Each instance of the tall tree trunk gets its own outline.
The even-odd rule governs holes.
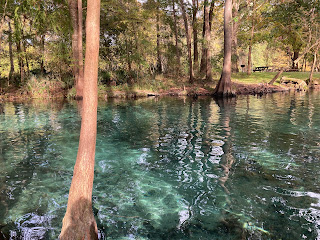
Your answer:
[[[299,57],[299,50],[294,50],[294,53],[292,59],[291,57],[292,61],[292,69],[298,69],[298,65],[299,66],[297,61],[296,61]]]
[[[157,1],[157,5],[156,22],[157,39],[157,72],[161,74],[162,72],[162,64],[161,60],[160,45],[160,16],[159,1]]]
[[[204,44],[202,46],[201,60],[200,67],[200,71],[201,75],[205,75],[206,71],[206,67],[207,59],[206,61],[207,53],[207,46],[208,45]],[[203,39],[205,39],[206,33],[206,27],[207,18],[206,20],[207,15],[206,14],[206,10],[209,6],[208,7],[209,2],[210,1],[206,0],[204,5],[203,20],[203,30],[202,35]],[[212,0],[210,5],[209,16],[209,20],[208,18],[209,24],[209,35],[211,34],[212,22],[213,18],[214,0]]]
[[[5,5],[4,3],[3,14],[0,21],[0,53],[2,49],[2,38],[3,30],[5,22],[6,15],[7,1],[9,0],[6,0]]]
[[[178,44],[178,28],[176,12],[175,7],[175,0],[172,0],[173,14],[174,21],[175,41],[176,55],[177,61],[177,65],[176,74],[179,75],[181,66],[180,59],[180,54]]]
[[[188,24],[188,19],[186,14],[184,2],[183,0],[179,0],[181,9],[182,11],[182,16],[184,20],[184,24],[185,28],[187,43],[188,54],[189,72],[189,81],[192,85],[194,81],[193,71],[193,67],[191,49],[191,37]]]
[[[9,82],[13,80],[14,68],[13,54],[12,45],[13,44],[12,33],[11,21],[9,17],[8,19],[8,26],[9,32],[8,30],[9,50],[10,66],[9,78]]]
[[[68,4],[71,18],[72,28],[73,26],[72,41],[72,53],[73,57],[72,61],[73,69],[73,73],[75,80],[76,94],[76,98],[81,98],[81,96],[78,96],[79,70],[79,46],[78,42],[79,38],[78,33],[79,35],[79,26],[78,19],[79,21],[78,14],[78,4],[77,0],[68,0]]]
[[[63,222],[60,238],[61,240],[72,239],[83,239],[85,240],[98,239],[97,227],[92,210],[92,193],[94,173],[94,166],[97,126],[97,86],[98,70],[99,48],[100,14],[100,0],[87,0],[86,45],[85,66],[84,77],[83,105],[80,138],[78,152],[69,194],[67,209]]]
[[[193,35],[193,39],[194,57],[194,61],[193,65],[195,69],[198,69],[199,56],[198,49],[198,36],[197,25],[197,21],[198,3],[199,5],[198,0],[192,0],[193,13],[192,17]]]
[[[247,74],[250,75],[252,71],[252,49],[254,33],[254,19],[252,16],[252,22],[250,38],[249,45],[248,55],[248,59]],[[253,2],[254,4],[254,1]],[[254,7],[253,8],[254,10]]]
[[[232,93],[231,84],[231,67],[232,33],[232,0],[226,0],[225,2],[224,17],[224,55],[223,68],[220,80],[219,81],[213,94],[219,97],[229,97],[234,96],[234,93]]]
[[[314,58],[310,73],[309,78],[309,88],[314,88],[313,74],[314,72],[317,60],[317,54],[319,47],[318,45],[314,51]]]
[[[26,67],[27,69],[26,76],[29,76],[30,74],[29,62],[27,51],[26,41],[23,41],[23,48],[25,59]]]
[[[206,43],[205,45],[203,41],[202,48],[201,58],[200,67],[200,75],[204,76],[206,69],[206,52],[207,48],[206,47]],[[207,4],[204,4],[203,15],[203,25],[202,38],[205,39],[206,31],[205,25],[206,23],[206,8],[208,7]],[[207,2],[206,0],[205,2]]]
[[[238,35],[239,21],[238,17],[240,1],[239,0],[235,0],[233,6],[233,25],[232,50],[232,72],[239,72],[239,63],[238,42],[238,38],[237,33]]]
[[[42,76],[45,72],[44,63],[44,57],[45,41],[45,34],[42,34],[41,37],[41,52],[42,54],[40,66],[41,70],[41,71]]]
[[[24,62],[22,56],[21,44],[21,40],[19,40],[16,44],[18,45],[16,45],[18,57],[18,61],[20,72],[20,79],[21,83],[24,82],[24,74],[25,76],[24,67]]]
[[[78,78],[76,89],[77,91],[76,95],[79,97],[77,98],[82,98],[83,94],[84,79],[84,75],[83,56],[83,17],[82,0],[79,0],[77,1],[78,5],[78,50],[78,75],[79,73]]]
[[[205,57],[205,67],[206,77],[206,81],[211,82],[212,80],[211,59],[211,54],[209,46],[210,46],[211,36],[209,20],[209,16],[210,10],[208,4],[209,6],[209,2],[206,0],[205,1],[205,34],[204,38],[205,52],[206,56]]]

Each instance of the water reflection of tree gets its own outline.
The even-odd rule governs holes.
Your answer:
[[[232,126],[232,116],[234,113],[235,109],[236,99],[234,98],[226,98],[222,99],[217,99],[216,101],[217,103],[220,108],[220,117],[221,125],[225,131],[224,136],[225,134],[225,141],[224,139],[225,144],[223,146],[224,155],[222,157],[221,162],[221,166],[223,170],[224,175],[220,177],[220,185],[222,186],[226,193],[227,202],[229,202],[230,201],[228,196],[230,192],[226,186],[226,183],[230,176],[231,170],[232,167],[235,161],[232,151],[233,131],[231,124]]]

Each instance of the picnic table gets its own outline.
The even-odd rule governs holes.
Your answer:
[[[254,67],[256,68],[252,71],[255,72],[260,72],[265,71],[269,69],[269,67],[265,66],[261,66],[263,67]]]

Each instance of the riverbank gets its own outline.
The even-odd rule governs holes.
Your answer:
[[[151,80],[141,80],[131,85],[124,84],[116,86],[107,86],[99,83],[98,91],[99,99],[116,98],[135,98],[157,96],[191,96],[195,97],[200,96],[209,96],[213,93],[219,77],[218,72],[214,76],[214,81],[210,83],[200,80],[196,80],[194,84],[189,84],[186,78],[169,76],[163,77],[165,76],[160,75]],[[268,83],[276,73],[265,72],[263,73],[254,73],[248,76],[247,74],[242,73],[232,74],[232,90],[237,95],[262,95],[277,92],[283,92],[292,90],[296,90],[295,87],[280,85],[280,78],[276,81],[274,85],[269,85]],[[9,101],[31,99],[58,99],[68,98],[72,99],[75,93],[75,89],[65,89],[62,84],[52,84],[40,91],[37,84],[34,89],[18,88],[11,87],[4,90],[0,91],[0,101]],[[285,73],[281,76],[287,77],[291,77],[304,80],[308,76],[307,73],[298,72],[296,73]],[[320,79],[320,73],[316,73],[315,77]]]

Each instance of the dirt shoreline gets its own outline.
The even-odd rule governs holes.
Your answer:
[[[167,90],[162,90],[158,92],[155,92],[143,90],[119,91],[108,91],[100,97],[101,99],[114,98],[128,98],[126,99],[145,97],[151,97],[174,96],[189,96],[193,97],[204,96],[212,96],[213,89],[208,90],[198,85],[194,85],[196,86],[179,88],[178,87]],[[232,87],[236,95],[262,95],[279,92],[284,92],[297,89],[286,87],[271,85],[265,83],[255,84],[248,84],[233,82]],[[33,99],[28,95],[23,95],[17,90],[4,94],[0,94],[0,101],[9,101]],[[60,99],[67,98],[67,90],[62,90],[54,95],[49,96],[41,99]]]

